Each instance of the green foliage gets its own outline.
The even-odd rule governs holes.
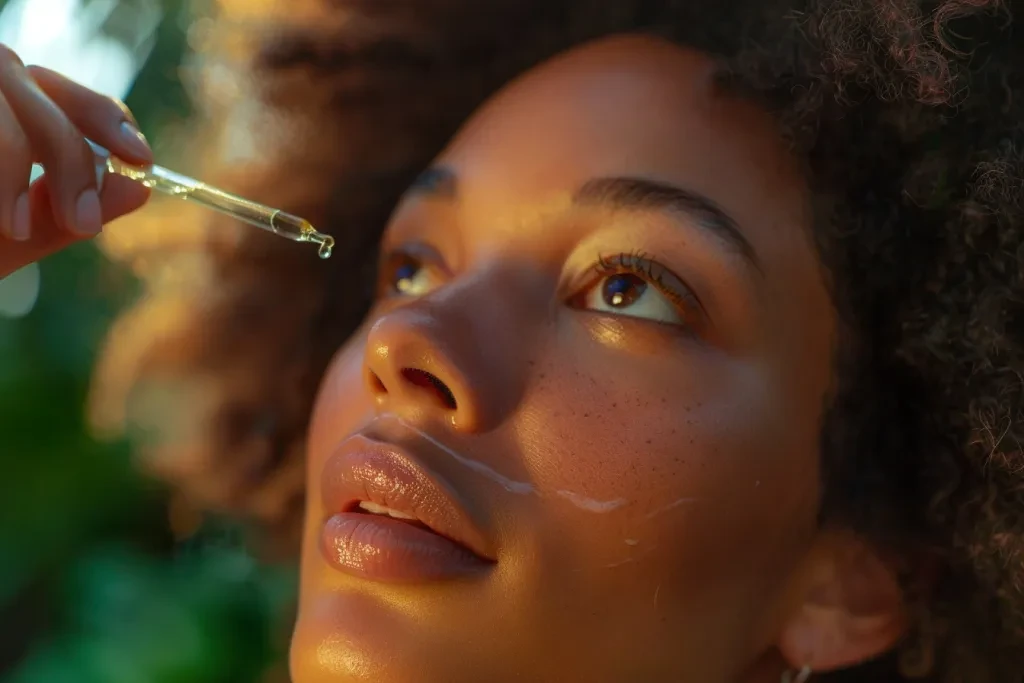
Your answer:
[[[107,444],[91,439],[84,422],[84,408],[94,356],[114,315],[135,293],[134,283],[88,245],[79,245],[43,263],[40,301],[29,316],[15,321],[0,321],[0,520],[0,683],[206,683],[262,681],[268,668],[280,666],[294,591],[294,571],[257,565],[245,552],[229,526],[195,537],[186,548],[175,542],[168,529],[166,492],[136,472],[129,443]],[[155,139],[162,125],[187,116],[187,100],[177,78],[187,24],[184,3],[169,0],[155,49],[128,100],[144,129]]]
[[[267,616],[280,613],[290,594],[292,578],[289,572],[273,572],[261,568],[233,549],[213,550],[192,558],[155,558],[124,547],[100,547],[81,557],[65,578],[61,592],[63,631],[37,647],[8,679],[8,683],[66,682],[71,683],[178,683],[189,681],[257,681],[272,660],[282,655],[274,650],[280,639]]]

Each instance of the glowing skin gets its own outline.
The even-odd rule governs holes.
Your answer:
[[[709,57],[651,39],[623,37],[585,46],[543,65],[507,87],[470,120],[425,177],[396,208],[383,243],[382,299],[363,327],[337,355],[325,379],[311,429],[301,608],[291,657],[295,682],[460,683],[519,681],[775,681],[787,666],[837,667],[879,653],[898,636],[897,597],[876,561],[817,529],[820,418],[830,385],[835,318],[811,241],[805,186],[767,114],[716,87]],[[491,559],[472,570],[452,559],[447,580],[425,575],[398,582],[337,569],[338,552],[323,550],[326,520],[340,512],[330,494],[339,445],[360,431],[400,448],[452,491],[477,529],[481,551]],[[676,204],[663,207],[658,188],[603,181],[612,177],[650,180],[708,198],[733,220],[746,246]],[[848,618],[840,556],[860,559],[881,628]],[[419,500],[420,493],[386,481],[384,494]],[[852,624],[865,627],[856,648],[847,636]],[[642,275],[608,276],[638,262]],[[809,594],[829,607],[809,612]]]

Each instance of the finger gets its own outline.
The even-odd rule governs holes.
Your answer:
[[[3,172],[0,176],[0,232],[10,239],[21,241],[29,239],[31,230],[29,204],[27,193],[31,169],[31,152],[27,138],[13,112],[4,98],[0,95],[0,156]]]
[[[31,236],[27,241],[13,242],[0,239],[0,277],[4,277],[17,270],[60,250],[69,245],[86,238],[68,232],[58,227],[54,221],[52,215],[49,191],[44,180],[40,179],[33,184],[28,193],[31,211],[34,218]]]
[[[132,212],[140,208],[147,202],[151,195],[151,190],[140,183],[118,175],[108,175],[105,180],[100,195],[103,223],[106,224],[124,215]]]
[[[66,232],[53,220],[50,190],[45,176],[32,184],[28,194],[31,210],[35,218],[33,231],[30,240],[15,242],[0,236],[0,278],[86,238]],[[140,207],[147,201],[150,193],[147,188],[131,180],[118,176],[110,176],[100,194],[103,222],[107,223]]]
[[[152,152],[129,110],[123,103],[95,92],[51,70],[38,66],[28,66],[28,72],[45,94],[66,113],[69,118],[84,135],[111,151],[114,155],[131,164],[148,166],[154,162]]]
[[[119,175],[108,175],[99,196],[101,205],[102,222],[105,224],[137,209],[144,205],[149,198],[151,193],[149,189],[139,183]],[[51,189],[47,177],[45,175],[31,185],[29,192],[31,208],[35,217],[32,243],[36,243],[35,233],[40,233],[38,243],[45,245],[56,244],[58,248],[79,240],[80,236],[64,234],[54,217]],[[65,243],[64,238],[70,238]]]
[[[62,229],[81,235],[96,235],[102,227],[101,207],[98,199],[95,155],[85,142],[83,134],[33,80],[18,58],[9,49],[1,48],[0,53],[0,88],[26,135],[33,151],[45,168],[52,206],[58,224]]]

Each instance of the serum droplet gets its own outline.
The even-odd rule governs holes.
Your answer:
[[[321,259],[327,259],[331,256],[334,244],[334,239],[327,235],[324,240],[320,244],[318,251],[318,254]]]

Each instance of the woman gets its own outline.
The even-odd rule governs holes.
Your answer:
[[[256,48],[252,74],[277,136],[273,169],[239,189],[308,216],[339,238],[334,260],[315,267],[308,252],[256,233],[238,246],[206,246],[211,281],[192,294],[154,292],[136,315],[170,297],[195,297],[180,328],[151,335],[144,350],[113,344],[106,360],[132,353],[134,420],[182,419],[149,451],[152,465],[206,502],[282,520],[301,491],[290,477],[296,462],[306,467],[301,598],[291,664],[297,683],[328,681],[877,681],[1010,681],[1024,677],[1022,385],[1022,41],[1011,36],[1007,7],[998,1],[786,3],[589,3],[400,3],[288,7],[291,28]],[[11,172],[0,202],[8,234],[33,236],[1,244],[7,271],[98,227],[86,154],[63,119],[132,162],[150,161],[124,112],[45,71],[26,71],[8,54],[1,86],[6,100],[4,169],[23,170],[32,154],[52,163],[52,179],[31,190],[30,219],[24,219]],[[123,214],[146,200],[138,190],[108,177],[99,196],[103,220]],[[187,409],[146,408],[176,391]]]

